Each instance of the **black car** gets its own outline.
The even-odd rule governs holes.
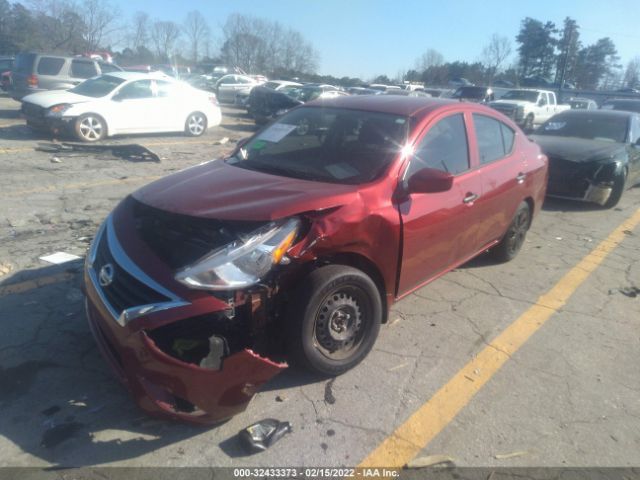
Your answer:
[[[495,100],[495,97],[493,91],[490,87],[474,86],[464,86],[459,88],[453,93],[452,98],[462,101],[468,101],[478,103],[486,103]]]
[[[621,110],[633,112],[640,113],[640,99],[610,99],[601,104],[601,109],[606,110]]]
[[[607,208],[615,206],[626,189],[640,182],[640,114],[625,111],[581,110],[568,110],[552,117],[539,128],[531,137],[542,149],[549,159],[549,179],[546,195],[597,203]]]

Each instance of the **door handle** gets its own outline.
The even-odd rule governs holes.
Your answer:
[[[526,178],[527,175],[525,173],[521,172],[516,176],[516,179],[518,184],[522,184]]]
[[[479,195],[472,193],[467,193],[463,200],[463,203],[468,204],[473,202],[479,198]]]

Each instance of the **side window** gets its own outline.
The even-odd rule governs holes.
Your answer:
[[[468,143],[463,114],[454,114],[439,121],[431,127],[418,144],[412,157],[406,175],[406,179],[415,172],[424,168],[433,168],[456,174],[469,170],[469,162]]]
[[[49,57],[41,57],[38,64],[37,73],[43,75],[57,75],[60,71],[63,65],[64,65],[65,59],[61,58]]]
[[[476,133],[477,140],[480,159],[480,164],[486,164],[504,157],[510,154],[512,150],[515,136],[514,131],[502,122],[490,117],[473,113],[473,121]]]
[[[540,96],[539,101],[539,105],[542,106],[546,106],[548,103],[547,93],[541,93]]]
[[[137,99],[148,98],[153,97],[153,93],[151,87],[151,80],[139,80],[126,85],[121,89],[117,95],[118,99]]]
[[[153,82],[156,85],[152,85],[152,89],[156,92],[156,96],[161,97],[167,97],[174,96],[178,91],[179,87],[175,83],[159,80]]]
[[[556,104],[556,100],[555,93],[550,93],[548,94],[549,98],[549,103],[554,105]]]
[[[220,80],[220,84],[230,84],[235,82],[235,77],[233,76],[229,76]]]
[[[120,69],[113,65],[108,63],[99,63],[100,69],[102,73],[107,73],[118,72],[121,70]]]
[[[98,73],[94,62],[83,60],[73,60],[71,64],[71,76],[78,78],[90,78],[96,76]]]

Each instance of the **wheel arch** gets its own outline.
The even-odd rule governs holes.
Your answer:
[[[319,257],[314,263],[307,273],[311,271],[326,265],[341,265],[348,266],[360,270],[372,279],[377,288],[383,307],[382,309],[383,313],[382,324],[387,323],[388,319],[389,303],[382,273],[374,262],[365,256],[354,252],[343,252]]]

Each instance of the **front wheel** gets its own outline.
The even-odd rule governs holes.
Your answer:
[[[532,131],[534,126],[534,118],[533,114],[529,114],[525,119],[524,123],[523,124],[523,130],[526,132]]]
[[[79,140],[86,142],[96,142],[106,137],[107,129],[105,121],[99,116],[95,114],[86,114],[79,116],[75,123],[75,133]]]
[[[626,180],[626,171],[618,174],[614,179],[612,190],[606,202],[603,207],[607,209],[612,208],[616,206],[620,200],[624,191]]]
[[[515,258],[523,245],[531,222],[531,210],[527,202],[523,201],[519,206],[510,225],[502,239],[491,251],[492,255],[499,261],[503,262],[507,262]]]
[[[351,267],[340,265],[328,265],[311,272],[296,292],[287,310],[287,346],[293,362],[315,373],[330,376],[342,374],[362,361],[373,347],[379,331],[383,312],[380,294],[374,282],[363,272]]]
[[[185,126],[185,133],[189,136],[197,137],[202,135],[206,131],[207,125],[207,117],[203,113],[199,112],[195,112],[190,114],[186,121]]]

